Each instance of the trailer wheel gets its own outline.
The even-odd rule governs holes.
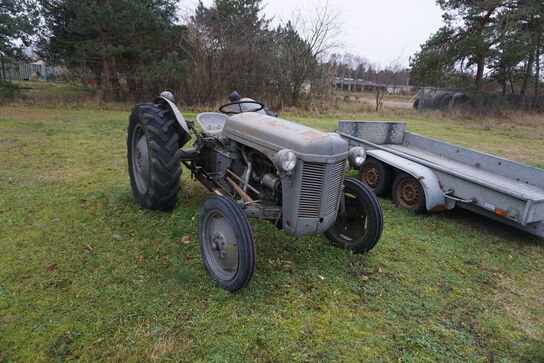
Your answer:
[[[206,200],[201,210],[199,222],[199,242],[202,259],[208,272],[223,287],[230,291],[235,291],[241,288],[251,280],[254,270],[256,257],[254,241],[248,219],[238,204],[231,197],[215,196]]]
[[[133,195],[142,208],[160,210],[172,210],[177,202],[180,188],[181,167],[179,159],[179,135],[175,128],[177,123],[170,109],[162,107],[157,104],[148,103],[135,106],[129,118],[127,145],[127,156],[130,179]]]
[[[392,181],[391,168],[375,158],[368,157],[359,169],[359,179],[364,183],[378,196],[385,196],[390,190]]]
[[[341,206],[337,218],[335,222],[324,234],[331,242],[339,244],[346,248],[352,249],[355,253],[362,253],[371,250],[377,243],[381,236],[383,228],[383,215],[379,201],[371,190],[359,180],[352,178],[346,178],[344,181],[344,206]]]
[[[424,191],[420,181],[409,175],[401,172],[395,179],[392,190],[392,197],[394,203],[403,208],[416,213],[424,213],[426,210],[426,204]]]

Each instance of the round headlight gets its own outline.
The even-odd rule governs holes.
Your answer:
[[[359,167],[362,165],[366,158],[366,152],[364,148],[362,147],[354,147],[349,150],[348,155],[348,159],[350,166],[355,167]]]
[[[274,159],[275,159],[275,163],[277,168],[281,171],[285,172],[289,172],[293,170],[295,168],[297,161],[296,155],[293,151],[289,150],[280,150],[276,155]]]

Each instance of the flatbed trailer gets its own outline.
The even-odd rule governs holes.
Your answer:
[[[392,193],[394,202],[404,208],[418,212],[448,210],[457,206],[467,209],[538,236],[544,238],[544,169],[534,167],[405,131],[406,122],[340,121],[337,133],[354,146],[363,146],[367,151],[367,158],[360,171],[360,176],[363,181],[379,194]]]

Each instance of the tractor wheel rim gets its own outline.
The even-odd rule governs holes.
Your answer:
[[[397,190],[398,200],[400,205],[406,208],[412,208],[418,204],[420,200],[421,195],[421,191],[419,186],[417,182],[413,180],[409,179],[405,179],[398,184]]]
[[[132,153],[132,163],[136,185],[140,193],[144,194],[147,190],[150,170],[150,163],[148,146],[146,137],[143,129],[139,124],[134,130],[133,134]]]
[[[369,166],[364,169],[363,174],[363,181],[373,190],[377,188],[380,182],[380,173],[377,167],[373,166]]]
[[[204,254],[207,261],[214,274],[221,279],[227,281],[233,279],[238,269],[238,255],[239,255],[235,232],[227,219],[219,212],[209,214],[204,223]]]
[[[336,235],[342,239],[344,244],[348,246],[365,233],[368,226],[367,213],[366,207],[364,205],[358,198],[353,195],[347,193],[344,195],[345,201],[345,212],[339,214],[334,224],[331,229]]]

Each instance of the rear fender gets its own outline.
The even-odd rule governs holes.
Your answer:
[[[426,200],[426,209],[429,211],[438,211],[446,209],[446,202],[439,180],[430,168],[385,151],[373,149],[371,150],[367,150],[367,155],[371,156],[381,161],[386,164],[403,171],[410,175],[419,181],[423,188]]]
[[[163,101],[169,106],[173,113],[177,121],[180,126],[185,132],[186,134],[181,136],[183,141],[182,142],[184,145],[190,139],[190,132],[187,124],[182,114],[176,105],[171,101],[167,98],[162,96],[159,96],[156,100],[155,98],[155,103],[161,102]],[[180,145],[180,147],[183,146],[183,145]]]

